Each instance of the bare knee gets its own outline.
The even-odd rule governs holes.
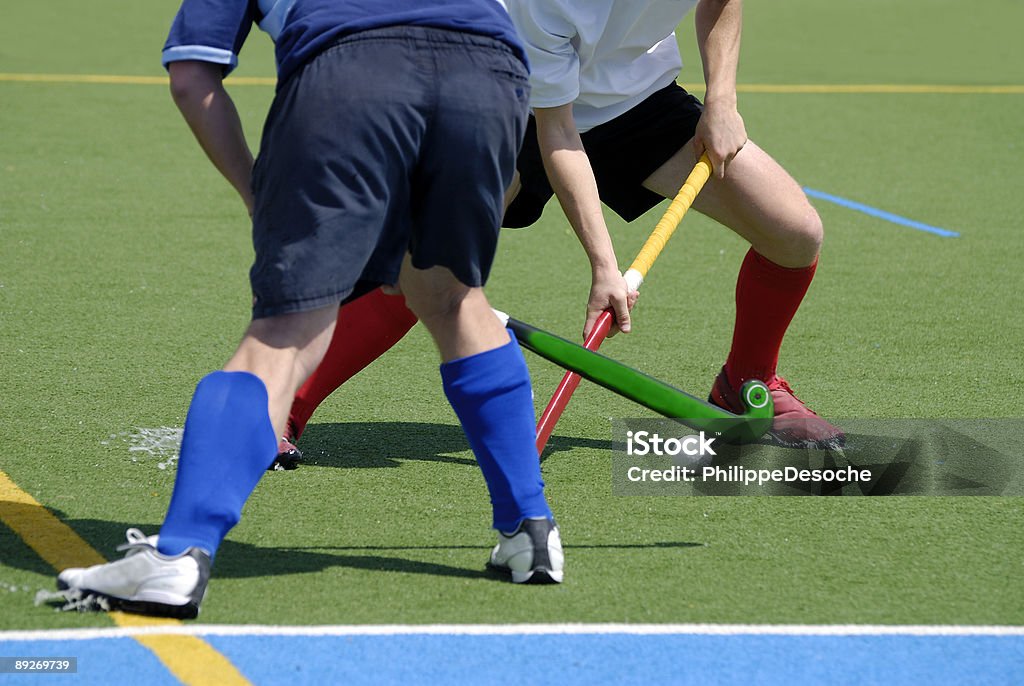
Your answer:
[[[427,289],[412,289],[403,284],[403,291],[406,295],[406,304],[419,318],[432,336],[444,362],[484,352],[507,344],[509,340],[507,332],[491,310],[482,289],[466,286],[452,279],[445,285],[427,278]]]
[[[311,311],[280,315],[251,320],[245,337],[256,339],[264,346],[271,349],[317,350],[330,340],[330,336],[337,314],[337,306],[334,305]]]
[[[813,206],[808,202],[805,209],[803,219],[794,233],[794,247],[804,263],[810,265],[817,257],[820,252],[823,241],[824,230],[822,220]]]
[[[429,328],[437,321],[443,322],[457,317],[468,299],[472,299],[474,289],[460,282],[450,270],[444,267],[436,266],[425,269],[413,267],[410,254],[405,254],[399,278],[400,291],[404,294],[407,307]]]
[[[241,343],[225,368],[250,371],[262,377],[270,378],[288,369],[304,379],[319,363],[330,343],[337,311],[335,306],[314,311],[256,319],[251,322]],[[289,385],[289,374],[284,374],[285,386]]]
[[[791,208],[771,229],[753,233],[750,239],[753,248],[768,259],[784,267],[791,268],[800,268],[808,266],[815,262],[820,251],[823,239],[823,224],[817,212],[807,201]]]
[[[470,288],[454,280],[450,283],[441,285],[435,284],[430,288],[423,288],[424,284],[418,284],[419,287],[413,289],[403,286],[403,291],[407,307],[429,328],[436,322],[442,323],[456,318],[471,292]]]

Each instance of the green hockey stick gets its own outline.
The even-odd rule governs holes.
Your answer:
[[[676,419],[694,429],[718,433],[728,442],[744,443],[756,441],[770,428],[774,414],[772,399],[765,384],[756,380],[747,381],[741,388],[740,397],[745,409],[743,414],[737,415],[690,395],[683,391],[619,362],[496,311],[496,313],[515,334],[520,345],[556,364],[664,416]]]

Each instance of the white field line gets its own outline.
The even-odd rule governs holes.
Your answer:
[[[414,635],[463,636],[552,635],[637,635],[747,636],[752,635],[781,636],[893,636],[960,637],[980,636],[1001,637],[1024,636],[1024,626],[918,625],[789,625],[725,624],[567,624],[563,624],[421,625],[334,625],[312,626],[238,625],[214,625],[192,624],[180,625],[77,629],[0,631],[0,643],[6,641],[85,640],[139,637],[149,635],[233,636],[391,636]]]

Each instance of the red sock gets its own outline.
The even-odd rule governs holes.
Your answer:
[[[725,366],[730,385],[737,389],[746,379],[755,378],[768,382],[775,375],[780,347],[784,336],[814,276],[818,260],[806,267],[793,269],[779,266],[750,248],[738,274],[736,289],[736,317],[732,346]]]
[[[330,345],[320,365],[297,392],[289,418],[290,437],[295,440],[300,436],[312,414],[322,401],[345,382],[396,344],[417,322],[417,318],[405,305],[403,296],[385,295],[379,288],[342,306]]]

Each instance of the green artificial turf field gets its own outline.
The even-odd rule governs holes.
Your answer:
[[[581,385],[544,455],[543,471],[566,544],[567,581],[559,587],[514,588],[483,569],[493,537],[485,486],[443,395],[431,341],[420,327],[323,405],[303,438],[304,466],[265,476],[220,553],[202,618],[210,623],[653,622],[971,624],[1024,624],[1024,508],[1019,497],[790,498],[744,497],[616,497],[611,494],[611,419],[651,414],[593,385]],[[11,6],[0,24],[0,227],[0,469],[107,558],[130,525],[155,533],[165,512],[174,479],[172,454],[144,439],[174,436],[198,379],[227,360],[248,319],[249,230],[243,206],[203,156],[162,85],[136,78],[83,83],[82,75],[161,77],[159,51],[177,3],[55,0]],[[961,234],[945,239],[816,199],[827,235],[816,280],[788,334],[780,368],[807,402],[826,416],[860,418],[1020,418],[1024,329],[1022,118],[1024,107],[1024,5],[1014,0],[911,0],[846,3],[779,0],[747,4],[740,83],[776,87],[742,90],[739,102],[750,134],[804,185]],[[635,333],[608,341],[602,352],[703,397],[729,349],[734,278],[746,248],[741,240],[695,213],[689,215],[649,275],[635,313]],[[573,338],[579,335],[589,279],[587,261],[554,202],[535,228],[504,232],[488,291],[493,304],[536,326]],[[37,590],[52,588],[54,572],[12,529],[0,523],[0,629],[108,626],[108,616],[61,613],[32,603]],[[228,82],[254,146],[274,88]],[[663,205],[629,226],[608,216],[624,268],[664,210]],[[243,52],[238,77],[272,77],[271,42],[257,34]],[[561,378],[561,370],[529,354],[539,412]],[[687,62],[682,81],[701,81],[690,24],[679,31]],[[867,84],[931,87],[880,92],[807,87]],[[46,81],[45,73],[79,76]]]

